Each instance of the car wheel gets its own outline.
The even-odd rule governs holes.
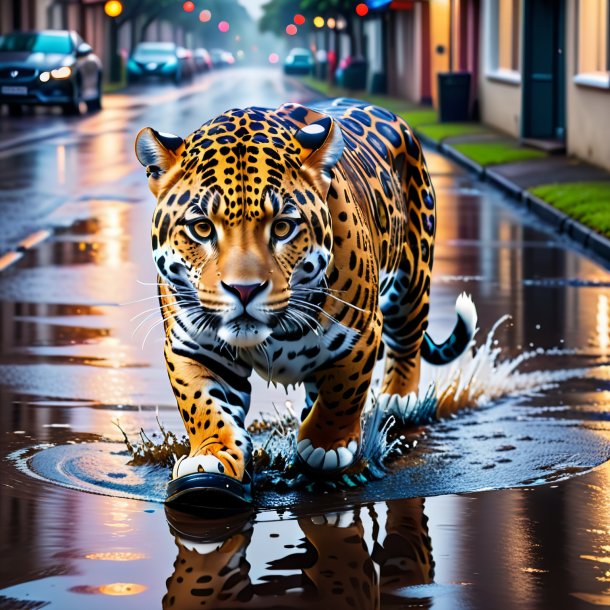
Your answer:
[[[23,106],[19,104],[9,104],[8,106],[8,110],[9,116],[15,117],[22,116],[23,114]]]
[[[95,98],[91,100],[87,103],[87,107],[90,112],[100,111],[102,108],[102,77],[101,72],[98,77],[97,89],[97,93]]]
[[[180,73],[180,72],[177,71],[174,75],[173,80],[176,85],[180,85],[182,82],[182,77]]]
[[[75,116],[81,114],[81,97],[82,99],[81,89],[79,81],[74,82],[73,99],[69,102],[61,106],[65,116]]]

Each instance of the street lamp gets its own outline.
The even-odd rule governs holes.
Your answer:
[[[118,16],[123,12],[123,7],[122,3],[118,0],[108,0],[104,6],[104,10],[106,15],[113,18]]]
[[[109,25],[109,34],[110,38],[109,42],[110,62],[110,82],[119,82],[121,79],[121,68],[120,57],[118,53],[118,27],[116,18],[123,12],[123,4],[118,0],[108,0],[104,5],[104,10],[106,15],[111,18]]]

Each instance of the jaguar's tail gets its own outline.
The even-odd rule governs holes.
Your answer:
[[[444,365],[449,363],[458,357],[468,348],[475,334],[477,321],[477,313],[475,305],[471,297],[464,292],[457,297],[455,308],[457,316],[457,322],[451,334],[443,343],[439,345],[434,342],[427,333],[424,333],[424,339],[422,344],[421,353],[422,357],[429,363],[435,365]]]

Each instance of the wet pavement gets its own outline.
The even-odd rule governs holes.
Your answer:
[[[431,336],[443,337],[452,327],[454,298],[463,290],[472,294],[479,311],[480,344],[498,318],[509,313],[513,318],[498,329],[491,347],[503,348],[495,363],[538,349],[546,351],[523,363],[520,375],[500,366],[481,368],[470,400],[485,405],[413,433],[418,445],[382,480],[362,489],[314,496],[304,493],[268,494],[255,514],[211,523],[166,512],[158,501],[167,472],[150,467],[129,470],[114,420],[130,433],[155,430],[157,413],[165,426],[179,433],[182,426],[165,373],[149,242],[152,201],[131,147],[137,130],[146,125],[183,135],[228,107],[310,101],[314,95],[276,72],[246,70],[205,77],[186,90],[158,87],[110,98],[103,113],[70,121],[50,113],[16,119],[0,118],[0,134],[17,138],[34,117],[36,130],[67,129],[64,133],[0,153],[4,248],[47,225],[63,227],[0,276],[0,523],[0,608],[122,608],[319,608],[576,609],[610,605],[610,480],[609,354],[610,350],[610,274],[496,192],[432,151],[427,154],[440,205],[431,311]],[[250,417],[303,396],[256,383]]]

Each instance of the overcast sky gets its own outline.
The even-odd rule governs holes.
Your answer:
[[[254,19],[258,20],[261,16],[262,12],[261,8],[263,4],[266,4],[268,0],[240,0],[240,4],[242,4],[250,13]]]

